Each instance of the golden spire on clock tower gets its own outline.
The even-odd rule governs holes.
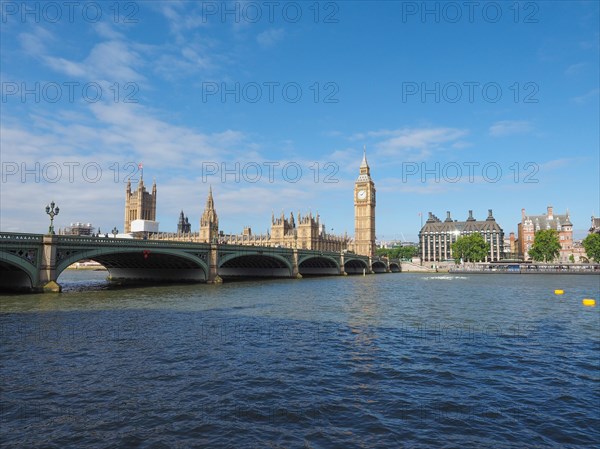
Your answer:
[[[368,176],[370,176],[370,168],[369,168],[366,156],[366,144],[363,148],[363,158],[360,167],[360,175],[364,174]]]
[[[375,256],[375,220],[376,190],[370,175],[370,168],[367,161],[366,152],[366,147],[363,148],[363,158],[360,165],[359,175],[355,183],[354,192],[355,218],[355,232],[354,249],[357,254],[369,256]]]

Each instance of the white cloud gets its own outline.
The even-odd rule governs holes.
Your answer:
[[[577,63],[571,65],[565,70],[565,74],[568,76],[574,76],[579,74],[583,72],[587,65],[587,63]]]
[[[92,47],[88,55],[80,61],[53,55],[48,46],[51,42],[54,53],[63,46],[58,43],[58,38],[40,26],[35,27],[32,32],[23,33],[19,34],[19,41],[23,50],[32,57],[41,61],[54,71],[72,78],[98,82],[103,80],[127,82],[139,82],[146,79],[141,72],[145,64],[145,60],[140,53],[150,51],[152,47],[133,43],[125,40],[122,34],[115,31],[107,24],[100,23],[94,28],[102,38],[111,36],[110,40],[97,43]]]
[[[112,26],[110,22],[99,22],[94,25],[95,30],[99,36],[105,38],[109,40],[121,40],[125,39],[125,35],[115,30],[115,26]]]
[[[600,47],[600,33],[594,33],[594,36],[587,40],[580,41],[579,43],[580,47],[584,49],[589,50],[597,51]]]
[[[185,33],[196,30],[207,25],[207,21],[205,17],[195,6],[195,2],[167,1],[169,2],[150,2],[151,7],[155,5],[167,20],[171,32],[175,37],[177,44],[182,45],[189,40]]]
[[[398,178],[389,178],[381,180],[378,184],[377,189],[378,193],[391,192],[395,194],[400,193],[423,195],[444,194],[451,190],[458,190],[459,188],[457,184],[450,184],[446,182],[435,182],[430,180],[429,182],[421,182],[420,178],[416,177],[415,179],[408,179],[404,181]]]
[[[40,26],[36,26],[32,32],[27,33],[25,32],[18,35],[18,39],[22,47],[26,54],[37,55],[43,54],[45,52],[46,46],[49,43],[55,42],[55,38],[53,34]]]
[[[353,176],[357,175],[360,162],[362,158],[362,149],[348,147],[341,149],[335,150],[324,157],[325,160],[334,163],[341,173]],[[367,157],[369,157],[369,148],[367,148]]]
[[[329,156],[317,161],[306,158],[292,158],[278,161],[263,155],[257,150],[262,146],[238,130],[224,129],[208,134],[186,127],[174,125],[158,117],[139,104],[112,103],[107,101],[82,106],[79,110],[39,112],[30,116],[26,125],[12,117],[3,117],[0,135],[3,163],[8,163],[18,171],[2,182],[2,213],[0,217],[0,228],[7,231],[43,232],[46,225],[43,209],[48,201],[55,200],[62,209],[55,226],[64,226],[75,221],[91,222],[105,230],[122,227],[123,196],[126,178],[133,174],[133,183],[137,178],[137,162],[143,162],[146,183],[156,177],[159,195],[157,214],[164,221],[160,229],[174,230],[178,213],[183,208],[194,224],[199,219],[204,203],[209,182],[213,185],[224,230],[238,232],[243,225],[251,225],[258,233],[268,228],[271,209],[299,210],[307,211],[311,204],[318,204],[324,192],[351,192],[353,179],[348,182],[340,171],[325,168],[325,162],[335,162]],[[236,180],[235,175],[203,177],[203,163],[217,163],[220,171],[225,167],[231,170],[237,164],[275,162],[274,181],[270,181],[266,164],[258,182],[252,182],[253,171],[246,172],[247,178]],[[301,166],[302,173],[298,182],[291,182],[284,177],[283,166],[290,161]],[[49,182],[57,165],[63,172],[56,182]],[[338,216],[324,212],[323,217],[331,225]],[[73,168],[73,182],[69,180],[69,163]],[[295,177],[295,169],[286,172],[289,177]],[[355,158],[352,165],[356,171],[359,158]],[[326,174],[335,182],[324,183]],[[101,176],[96,181],[96,170],[99,166]],[[89,173],[83,171],[87,163],[90,167]],[[31,172],[23,178],[25,168]],[[352,210],[350,198],[348,212]],[[248,204],[254,205],[249,212]]]
[[[532,130],[531,124],[527,121],[516,121],[506,120],[504,121],[499,121],[493,124],[489,129],[490,135],[494,137],[498,137],[516,134],[526,133]]]
[[[588,102],[589,101],[593,101],[600,93],[600,89],[598,88],[594,88],[584,94],[580,96],[574,97],[573,96],[572,101],[578,104],[583,104]]]
[[[193,66],[202,69],[210,68],[211,64],[210,59],[206,57],[199,54],[197,50],[191,47],[185,47],[181,49],[181,53],[188,62]]]
[[[274,45],[278,42],[283,39],[284,31],[281,27],[276,29],[270,29],[260,33],[256,39],[259,45],[264,48],[270,47]]]
[[[120,41],[107,41],[96,44],[92,49],[89,55],[81,62],[70,61],[60,57],[45,56],[44,60],[52,69],[70,76],[88,79],[89,80],[105,80],[127,82],[139,82],[146,78],[136,70],[141,68],[143,64],[143,60],[138,53],[131,48],[128,44]]]
[[[374,144],[376,151],[376,156],[380,158],[410,158],[413,160],[419,160],[427,158],[435,151],[440,151],[457,144],[461,138],[468,134],[468,130],[453,128],[447,128],[406,128],[391,130],[386,130],[372,131],[362,135],[356,135],[362,138],[384,139],[379,141]]]
[[[462,141],[457,141],[451,145],[451,148],[456,149],[462,149],[467,148],[472,146],[472,144],[468,142]]]
[[[563,158],[557,159],[547,161],[539,165],[540,171],[552,170],[556,170],[560,169],[561,170],[570,165],[578,162],[581,163],[585,163],[585,161],[580,158]]]
[[[159,45],[151,45],[140,43],[128,39],[108,23],[100,22],[93,28],[102,40],[94,44],[86,56],[78,60],[57,54],[62,47],[57,42],[58,38],[43,28],[38,26],[32,32],[20,33],[19,39],[22,49],[29,55],[41,61],[52,70],[75,79],[98,82],[105,80],[111,83],[143,83],[146,89],[151,88],[145,73],[149,70],[169,80],[197,73],[216,69],[217,65],[216,61],[222,62],[227,60],[226,56],[218,53],[218,43],[212,39],[196,36],[176,38],[177,44],[167,43]],[[181,32],[196,25],[198,19],[187,25],[177,25]],[[165,6],[165,10],[173,10],[172,6]],[[183,15],[177,15],[181,20],[186,21]],[[52,43],[51,49],[46,44]]]

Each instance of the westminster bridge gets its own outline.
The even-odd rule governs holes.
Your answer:
[[[7,290],[41,291],[61,291],[57,281],[61,273],[72,264],[82,260],[91,259],[103,265],[108,271],[110,280],[118,282],[198,282],[217,283],[225,279],[266,277],[299,278],[305,275],[339,275],[396,272],[400,271],[400,262],[384,258],[363,256],[348,252],[334,252],[299,249],[213,243],[215,244],[160,240],[122,239],[118,238],[12,233],[4,233],[0,234],[0,289]]]

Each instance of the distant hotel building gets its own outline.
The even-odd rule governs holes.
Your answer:
[[[518,242],[519,256],[526,260],[530,260],[529,251],[534,242],[535,233],[540,230],[553,229],[558,232],[561,249],[559,257],[559,262],[568,262],[570,256],[573,252],[573,226],[570,220],[569,213],[563,215],[553,214],[553,206],[548,206],[546,215],[527,215],[524,208],[522,211],[522,219],[518,226]]]
[[[493,261],[498,261],[503,257],[504,233],[502,229],[494,219],[491,208],[488,212],[488,216],[485,221],[479,221],[474,218],[471,210],[469,210],[469,215],[466,221],[456,221],[452,219],[449,210],[446,218],[443,222],[437,217],[430,212],[428,218],[419,235],[421,257],[423,261],[442,261],[453,258],[451,245],[460,237],[469,235],[475,233],[481,234],[484,239],[490,246],[489,254],[485,260],[486,262]]]

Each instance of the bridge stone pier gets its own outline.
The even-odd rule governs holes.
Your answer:
[[[318,276],[381,273],[400,270],[400,263],[383,258],[371,258],[347,252],[332,252],[272,247],[222,244],[210,244],[176,241],[120,239],[112,238],[32,234],[0,233],[0,289],[45,292],[58,292],[62,289],[56,280],[67,267],[76,262],[90,259],[98,262],[108,269],[109,280],[119,283],[196,282],[219,283],[226,279],[246,278],[300,278],[304,276]]]

